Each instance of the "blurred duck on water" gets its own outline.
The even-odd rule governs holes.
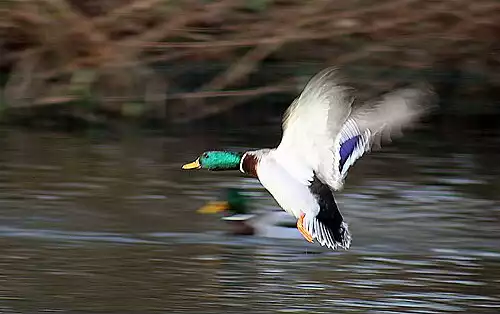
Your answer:
[[[320,245],[333,249],[341,248],[348,249],[351,243],[351,236],[347,224],[339,210],[335,201],[333,191],[341,190],[349,169],[355,161],[375,145],[379,145],[382,139],[390,139],[391,135],[400,133],[402,127],[412,124],[430,108],[433,93],[426,88],[404,88],[387,93],[376,99],[363,103],[356,101],[353,88],[346,85],[335,68],[327,68],[314,76],[286,111],[283,121],[283,134],[280,144],[275,148],[243,152],[219,151],[206,151],[193,162],[184,165],[182,169],[238,170],[259,180],[284,210],[296,219],[296,228],[308,242],[318,241]]]
[[[296,228],[296,224],[295,220],[292,216],[281,210],[271,211],[269,210],[259,211],[250,205],[250,199],[246,197],[241,189],[233,188],[226,188],[223,192],[221,200],[209,202],[196,211],[201,214],[211,214],[224,213],[222,220],[226,221],[231,228],[230,233],[234,235],[252,235],[277,238],[292,238],[299,239],[302,237],[300,233]]]

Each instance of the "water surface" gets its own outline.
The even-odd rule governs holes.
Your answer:
[[[270,209],[278,206],[255,180],[236,173],[180,171],[180,165],[193,159],[203,150],[217,148],[241,150],[275,145],[278,141],[279,127],[265,125],[241,130],[119,137],[115,138],[78,136],[52,132],[9,130],[0,133],[0,288],[0,311],[7,313],[30,312],[70,312],[77,311],[111,313],[158,311],[168,313],[282,313],[500,313],[500,257],[499,156],[497,137],[470,133],[465,137],[446,137],[427,131],[408,132],[407,136],[362,159],[352,168],[344,190],[337,194],[337,200],[353,234],[351,250],[333,252],[300,239],[283,239],[226,236],[227,226],[215,216],[198,215],[194,211],[208,200],[216,198],[223,187],[238,186],[246,189],[257,209]]]

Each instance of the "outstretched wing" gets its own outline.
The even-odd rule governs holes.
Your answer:
[[[321,180],[334,188],[339,178],[339,173],[333,166],[339,146],[334,140],[339,133],[344,123],[351,113],[351,108],[354,98],[349,87],[342,85],[337,72],[334,68],[327,68],[316,75],[309,81],[301,94],[286,111],[283,121],[283,135],[282,140],[275,153],[281,164],[287,169],[301,182],[307,182],[312,180],[315,172]]]
[[[301,94],[288,109],[284,117],[283,126],[284,130],[282,140],[276,150],[277,158],[300,182],[311,181],[315,173],[321,181],[336,190],[341,188],[348,169],[355,161],[371,148],[373,144],[384,136],[388,137],[403,126],[415,121],[428,107],[429,102],[425,101],[430,93],[422,89],[403,89],[387,94],[377,101],[370,102],[353,109],[354,98],[352,89],[342,83],[335,69],[329,68],[322,71],[312,78]]]
[[[393,137],[401,134],[401,130],[404,126],[408,126],[415,122],[419,117],[429,109],[432,104],[433,94],[428,88],[405,88],[386,94],[376,101],[372,101],[354,109],[343,126],[336,140],[339,144],[340,148],[334,161],[334,165],[339,175],[340,180],[343,181],[347,175],[349,167],[366,152],[367,152],[375,145],[380,146],[381,140],[390,141],[392,136]]]

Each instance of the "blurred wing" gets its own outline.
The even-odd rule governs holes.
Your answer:
[[[329,68],[315,75],[306,86],[301,94],[288,109],[284,117],[282,141],[276,150],[277,158],[284,167],[288,170],[301,182],[311,181],[315,173],[320,180],[336,190],[341,188],[350,166],[376,143],[380,144],[381,139],[387,139],[401,131],[402,127],[411,124],[429,108],[432,92],[423,89],[413,88],[402,89],[386,94],[377,101],[372,101],[356,108],[352,107],[354,100],[351,89],[340,82],[335,69]]]
[[[334,68],[328,68],[315,75],[308,83],[301,94],[288,109],[283,120],[283,135],[282,140],[276,151],[278,158],[283,165],[287,169],[300,181],[311,181],[314,173],[324,182],[333,188],[337,188],[337,183],[340,179],[338,168],[333,167],[339,147],[339,141],[334,141],[351,112],[351,106],[354,99],[348,87],[340,84],[340,80]]]
[[[342,180],[346,177],[349,167],[375,144],[380,146],[382,140],[388,141],[396,135],[400,135],[402,127],[411,125],[429,109],[433,103],[433,94],[430,89],[418,88],[408,88],[394,91],[385,95],[378,101],[373,101],[353,110],[351,114],[342,128],[337,139],[340,145],[340,149],[337,157],[335,166],[339,173]]]

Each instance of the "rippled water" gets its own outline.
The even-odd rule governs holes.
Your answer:
[[[228,228],[216,216],[197,215],[194,211],[205,202],[218,196],[222,187],[237,186],[246,188],[257,208],[276,208],[275,203],[256,181],[234,173],[182,172],[180,166],[196,157],[202,150],[215,148],[238,149],[272,146],[278,140],[279,128],[262,126],[241,131],[189,132],[174,135],[126,136],[115,138],[8,130],[0,133],[0,313],[52,311],[65,312],[79,311],[109,313],[161,311],[167,313],[267,313],[286,312],[311,313],[500,313],[500,263],[499,150],[497,137],[475,134],[447,137],[427,131],[413,132],[378,152],[363,157],[350,172],[345,189],[336,197],[353,235],[351,250],[332,252],[302,240],[228,236],[224,232]]]

